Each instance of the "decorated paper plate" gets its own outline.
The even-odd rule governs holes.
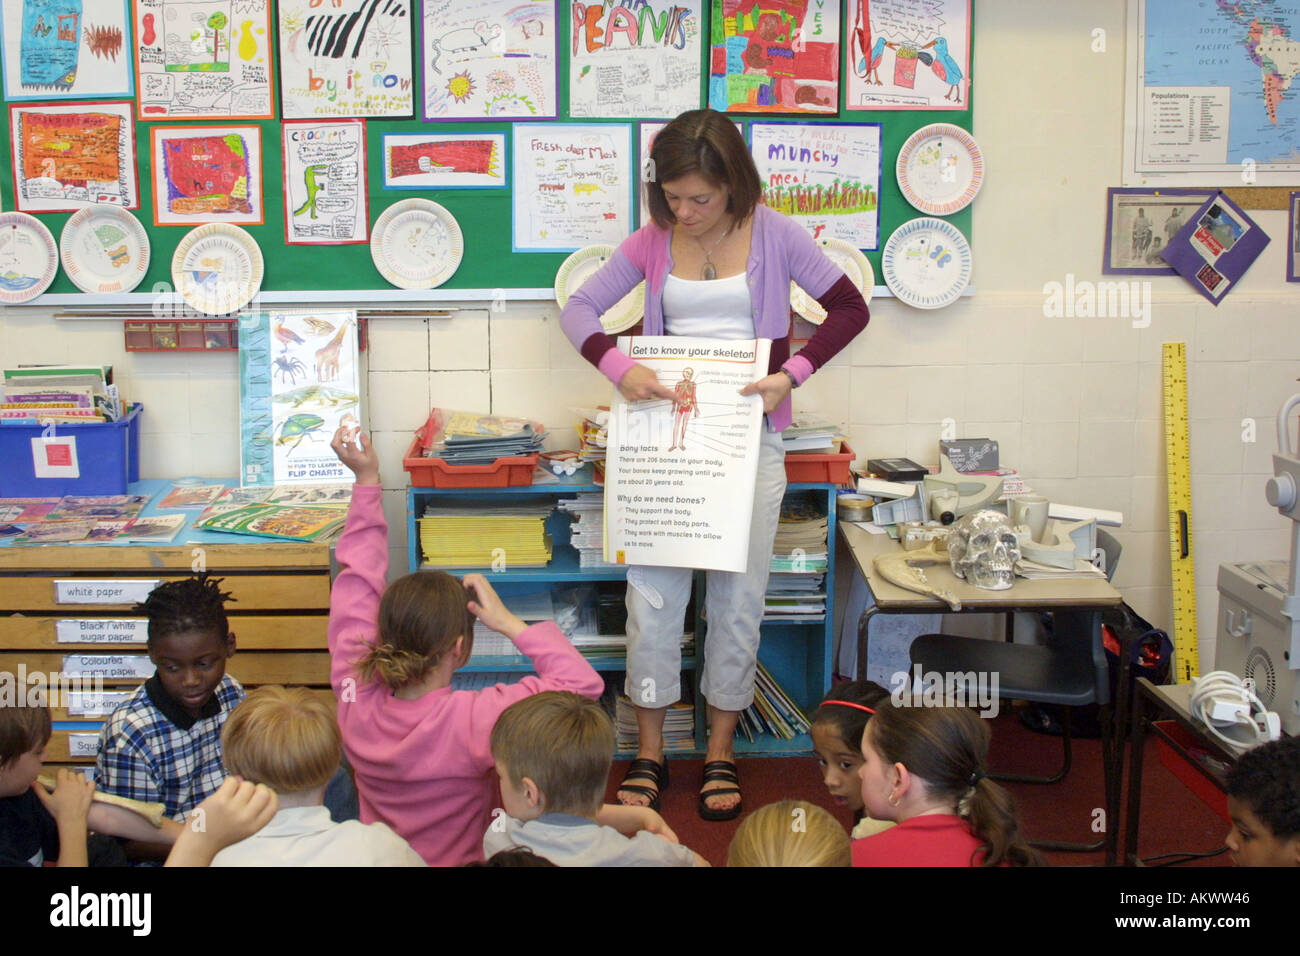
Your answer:
[[[980,189],[983,176],[982,152],[969,132],[953,124],[937,123],[920,128],[909,137],[898,154],[896,167],[897,181],[903,195],[914,207],[930,215],[948,216],[968,206]]]
[[[59,261],[58,252],[53,235],[41,221],[30,215],[19,212],[0,213],[0,304],[18,304],[28,302],[43,293],[50,286],[57,274]]]
[[[78,288],[87,293],[125,293],[135,288],[145,276],[150,260],[150,244],[146,231],[133,214],[118,206],[85,207],[73,215],[65,225],[60,238],[60,254],[64,271]]]
[[[944,220],[922,217],[903,224],[889,237],[882,255],[882,271],[886,284],[899,300],[916,308],[935,309],[949,305],[957,299],[969,283],[972,269],[971,250],[965,237],[956,227]]]
[[[434,288],[444,283],[457,271],[464,255],[464,240],[459,224],[449,211],[435,202],[420,198],[412,198],[395,203],[383,212],[375,223],[370,244],[372,258],[380,274],[390,283],[400,288],[413,290]]]
[[[869,261],[861,251],[845,240],[828,237],[816,240],[824,253],[841,268],[862,294],[866,302],[870,301],[875,283],[874,272]],[[826,312],[819,303],[792,280],[791,285],[791,306],[798,315],[815,325],[819,325],[826,319]]]
[[[176,290],[191,307],[206,314],[219,315],[236,311],[248,303],[259,291],[263,276],[263,260],[260,248],[248,232],[236,225],[225,223],[211,223],[194,228],[184,237],[176,249],[172,261],[172,275]]]
[[[615,250],[615,246],[598,244],[585,247],[574,252],[563,262],[557,273],[554,288],[557,302],[562,308],[571,296],[596,272],[603,266]],[[611,335],[627,330],[642,319],[644,312],[644,295],[645,285],[644,280],[602,315],[602,324],[606,333]]]

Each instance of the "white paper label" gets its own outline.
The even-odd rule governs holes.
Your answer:
[[[134,678],[147,678],[153,675],[155,667],[147,656],[137,655],[65,655],[63,659],[63,674],[71,676],[86,676],[121,679]]]
[[[59,604],[122,604],[143,602],[160,581],[155,579],[91,580],[85,579],[55,580],[55,601]]]
[[[47,437],[43,435],[30,439],[31,444],[34,474],[35,478],[80,478],[80,474],[75,436]]]
[[[74,757],[97,757],[99,749],[99,733],[68,733],[68,740],[69,756]]]
[[[57,643],[136,644],[145,644],[147,640],[147,619],[63,619],[56,622]]]
[[[135,692],[131,690],[93,693],[87,692],[69,692],[66,697],[68,714],[72,716],[85,717],[109,717],[117,706],[131,698]]]

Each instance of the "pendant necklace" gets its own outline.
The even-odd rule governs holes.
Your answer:
[[[703,245],[697,237],[696,242],[705,253],[705,261],[701,270],[701,276],[702,280],[708,281],[716,279],[717,274],[714,266],[711,260],[711,254],[726,237],[730,231],[731,227],[730,225],[708,251],[705,250]]]

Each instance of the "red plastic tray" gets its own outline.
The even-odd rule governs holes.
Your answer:
[[[493,488],[531,485],[539,459],[538,455],[499,458],[487,465],[453,465],[440,458],[431,458],[420,455],[420,441],[417,436],[403,460],[404,469],[410,474],[412,487],[429,488]]]
[[[848,484],[853,484],[851,465],[856,456],[847,443],[841,443],[842,452],[837,454],[818,454],[791,452],[785,456],[785,465],[788,482]]]

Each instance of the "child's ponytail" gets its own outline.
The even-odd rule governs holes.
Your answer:
[[[1021,835],[1013,798],[1007,790],[984,776],[982,772],[978,772],[968,794],[959,802],[958,813],[969,820],[972,830],[985,843],[985,852],[982,862],[983,866],[998,866],[1004,864],[1015,866],[1042,866],[1046,864],[1040,853],[1029,845]]]
[[[465,637],[464,652],[467,656],[472,647],[474,619],[466,607],[470,597],[458,579],[442,571],[421,571],[402,577],[389,586],[382,597],[378,611],[378,640],[356,665],[362,682],[377,680],[395,690],[420,679],[440,664],[444,655],[452,651],[458,638]]]

